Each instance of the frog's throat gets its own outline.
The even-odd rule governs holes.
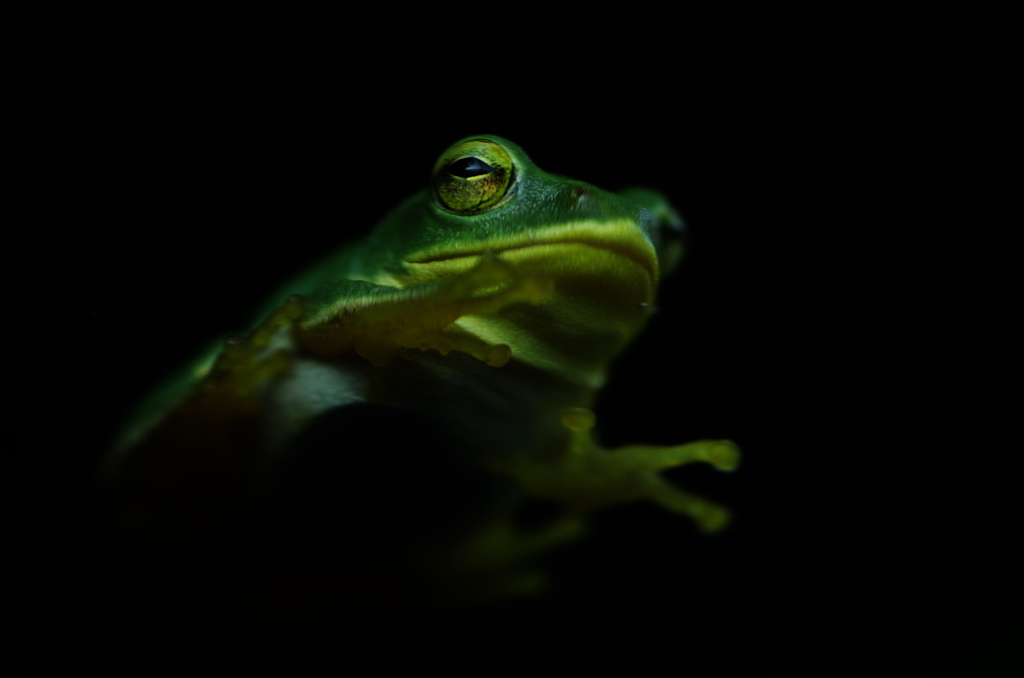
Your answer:
[[[504,268],[514,281],[534,280],[551,291],[530,303],[514,304],[483,313],[473,312],[462,315],[449,330],[470,335],[488,345],[509,345],[513,358],[566,380],[596,390],[604,381],[609,363],[643,327],[652,311],[658,271],[655,250],[633,220],[614,222],[584,222],[536,230],[529,234],[419,252],[406,260],[406,271],[398,286],[445,282],[472,274],[489,258]]]

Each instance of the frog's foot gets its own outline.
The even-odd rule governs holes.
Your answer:
[[[543,592],[547,584],[546,576],[540,568],[533,564],[537,557],[554,547],[580,538],[585,533],[585,522],[580,516],[567,515],[544,526],[531,530],[519,529],[506,520],[496,521],[455,544],[431,551],[423,560],[427,568],[435,573],[435,588],[450,602],[480,603],[494,600],[534,596]]]
[[[727,440],[704,440],[676,446],[629,445],[613,450],[602,448],[593,441],[591,434],[595,421],[594,413],[584,408],[568,408],[562,412],[562,424],[571,431],[571,443],[566,451],[547,459],[520,459],[503,462],[495,468],[517,477],[525,489],[532,494],[556,500],[574,510],[585,512],[607,505],[641,499],[649,499],[670,510],[690,516],[704,532],[714,532],[724,528],[730,518],[727,509],[706,499],[674,487],[657,473],[662,470],[694,462],[708,462],[720,470],[731,471],[738,466],[740,455],[737,444]]]
[[[288,372],[293,362],[287,345],[288,327],[303,315],[303,301],[296,296],[277,309],[247,337],[229,337],[215,361],[195,371],[200,380],[174,405],[124,443],[124,452],[108,472],[112,480],[107,497],[111,520],[124,526],[144,529],[161,542],[186,540],[224,530],[233,507],[240,505],[251,491],[248,470],[256,466],[259,430],[255,424],[266,405],[265,390],[272,380]]]
[[[502,367],[511,357],[511,350],[506,344],[490,344],[470,334],[452,329],[452,325],[462,317],[495,313],[510,305],[518,303],[540,304],[554,289],[553,281],[519,273],[510,265],[492,256],[485,256],[477,266],[464,275],[449,282],[424,284],[408,288],[377,287],[366,294],[349,299],[306,320],[296,333],[296,343],[313,354],[326,357],[353,351],[377,366],[386,365],[397,356],[413,351],[436,350],[445,356],[453,350],[466,353],[492,366]]]
[[[287,328],[302,317],[305,309],[305,301],[300,295],[291,295],[285,304],[272,312],[248,337],[234,336],[228,338],[220,354],[203,377],[196,390],[201,398],[228,396],[235,399],[251,399],[268,378],[280,374],[291,365],[291,358],[287,343]]]

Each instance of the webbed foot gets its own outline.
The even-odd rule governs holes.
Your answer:
[[[628,445],[612,450],[605,449],[594,441],[591,434],[595,421],[594,413],[584,408],[568,408],[562,412],[562,424],[572,432],[570,445],[559,457],[544,459],[517,459],[496,464],[494,468],[517,477],[526,491],[534,495],[555,500],[576,511],[585,512],[608,505],[641,499],[651,500],[672,511],[689,515],[704,532],[716,532],[725,527],[729,520],[728,509],[702,497],[676,488],[659,475],[659,471],[695,462],[708,463],[723,471],[731,471],[738,467],[740,455],[738,446],[729,440],[704,440],[676,446]]]

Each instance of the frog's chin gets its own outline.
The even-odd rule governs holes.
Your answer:
[[[509,346],[512,358],[586,388],[596,389],[603,381],[608,362],[643,328],[653,309],[657,268],[654,256],[644,257],[644,249],[605,239],[579,238],[572,240],[534,240],[498,250],[460,251],[457,256],[407,263],[407,271],[416,282],[400,281],[401,287],[434,281],[449,293],[463,289],[467,308],[448,331],[467,334],[487,346]]]
[[[539,369],[580,386],[596,390],[603,382],[608,363],[643,328],[653,309],[655,286],[650,269],[615,250],[574,242],[536,244],[526,247],[512,248],[491,256],[485,254],[463,257],[478,266],[453,282],[472,279],[488,269],[496,274],[495,285],[477,290],[481,300],[508,290],[522,290],[521,298],[510,296],[507,303],[496,304],[462,314],[450,330],[471,335],[484,344],[508,346],[513,360]],[[526,294],[537,289],[538,294]]]

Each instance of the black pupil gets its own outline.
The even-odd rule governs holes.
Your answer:
[[[448,166],[447,170],[451,175],[462,178],[466,178],[483,175],[492,172],[494,168],[478,158],[474,157],[466,157],[453,162]]]

